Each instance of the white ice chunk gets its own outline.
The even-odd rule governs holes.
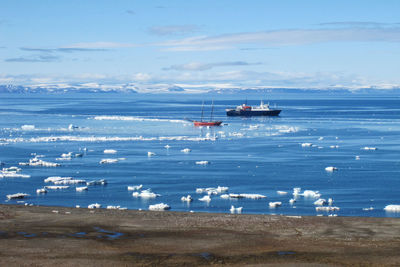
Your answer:
[[[366,150],[377,150],[377,148],[375,147],[367,147],[367,146],[361,149]]]
[[[170,206],[166,204],[162,203],[158,203],[160,204],[149,205],[149,210],[156,211],[160,211],[169,210],[170,208]]]
[[[277,191],[277,194],[282,195],[286,195],[289,193],[285,191]]]
[[[232,205],[230,209],[230,211],[232,214],[236,213],[240,214],[242,211],[243,207],[238,207],[236,208]]]
[[[62,186],[58,185],[59,186],[55,185],[53,186],[48,186],[44,187],[47,189],[54,190],[64,189],[68,189],[70,187],[68,186],[64,186],[66,185]]]
[[[200,165],[205,165],[209,164],[209,161],[196,161],[195,164]]]
[[[322,211],[329,212],[334,211],[338,211],[341,209],[338,207],[326,206],[324,207],[316,207],[316,209],[315,207],[316,211]]]
[[[192,199],[191,195],[187,195],[186,198],[184,195],[181,199],[181,201],[188,202],[192,202],[193,201],[193,197]]]
[[[206,195],[201,198],[199,198],[199,201],[210,202],[211,201],[211,197],[208,195]]]
[[[328,200],[328,205],[332,206],[331,205],[333,204],[333,200],[334,199],[330,198]]]
[[[146,190],[144,190],[139,193],[140,192],[135,192],[131,195],[134,197],[149,198],[155,198],[161,195],[151,192],[151,190],[149,189]]]
[[[42,189],[37,189],[36,192],[38,194],[43,194],[47,193],[47,190],[44,188],[40,188]]]
[[[302,143],[301,146],[304,147],[310,147],[314,145],[311,143]]]
[[[302,188],[296,187],[298,188],[293,188],[293,196],[296,197],[300,195],[301,189]]]
[[[97,209],[101,208],[101,204],[97,203],[92,204],[88,205],[88,209]]]
[[[278,207],[282,205],[282,202],[269,202],[269,206],[270,208],[274,208]]]
[[[181,152],[186,153],[192,152],[191,151],[191,149],[187,148],[183,149],[182,148]]]
[[[296,201],[295,199],[291,199],[290,198],[289,203],[293,205]]]
[[[141,185],[129,186],[127,186],[128,191],[135,191],[139,190],[143,187],[142,183]]]
[[[102,152],[105,154],[116,154],[117,152],[117,150],[111,149],[106,149]]]
[[[390,204],[392,205],[387,205],[384,209],[385,211],[392,212],[400,212],[400,205],[396,205]]]
[[[87,191],[88,189],[88,187],[86,186],[82,186],[84,187],[76,187],[76,191],[78,192]]]
[[[35,125],[22,125],[21,128],[23,130],[34,130],[35,129]]]
[[[56,176],[52,176],[50,177],[49,177],[45,179],[44,180],[45,183],[49,183],[50,182],[54,183],[60,181],[68,180],[72,180],[74,178],[70,177],[64,177]]]
[[[147,156],[150,157],[157,155],[153,152],[149,152],[151,151],[147,152]]]
[[[319,191],[305,190],[302,195],[307,198],[320,198],[321,194],[320,195]]]
[[[224,194],[220,196],[222,199],[229,199],[230,198],[229,194]]]
[[[21,199],[26,197],[30,195],[29,194],[23,193],[14,193],[16,194],[12,194],[6,195],[7,199]]]
[[[120,207],[121,206],[115,206],[109,205],[105,208],[108,209],[118,209],[119,211]]]
[[[356,155],[358,156],[355,156],[355,160],[360,160],[360,156]]]
[[[87,182],[85,183],[89,186],[98,185],[106,185],[107,183],[108,182],[104,179],[100,179],[102,180],[95,180]]]
[[[325,171],[330,172],[336,171],[339,169],[337,167],[329,166],[330,167],[326,167],[325,170]]]
[[[326,204],[328,202],[324,199],[320,199],[322,198],[319,199],[314,202],[314,205],[322,206]]]
[[[172,146],[167,145],[165,145],[164,148],[168,149]]]
[[[106,164],[117,163],[118,161],[118,159],[103,159],[98,163],[102,164]]]

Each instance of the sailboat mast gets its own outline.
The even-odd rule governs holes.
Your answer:
[[[202,103],[201,117],[201,121],[203,121],[204,107],[204,99]]]
[[[211,114],[210,121],[213,121],[213,112],[214,108],[213,99],[212,101],[212,105]]]

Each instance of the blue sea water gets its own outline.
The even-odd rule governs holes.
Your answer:
[[[385,212],[383,208],[390,204],[400,204],[400,101],[399,97],[363,96],[324,96],[304,95],[296,97],[276,97],[268,101],[283,110],[279,117],[247,118],[225,117],[225,109],[243,103],[243,96],[178,95],[94,94],[61,94],[37,95],[1,94],[0,99],[0,160],[4,169],[15,165],[22,169],[20,173],[30,175],[30,178],[0,178],[0,202],[4,204],[24,204],[86,207],[93,203],[125,207],[129,209],[148,209],[149,205],[163,203],[170,205],[173,211],[216,212],[229,213],[230,206],[243,207],[242,214],[322,215],[392,217],[400,217],[400,213]],[[88,181],[106,179],[107,185],[89,186],[87,191],[77,192],[74,185],[62,190],[48,190],[48,194],[36,194],[36,190],[52,184],[43,182],[49,176],[71,177]],[[205,194],[196,194],[196,188],[229,186],[228,193],[249,193],[266,195],[266,199],[223,199],[218,195],[211,195],[211,202],[198,201]],[[324,199],[333,198],[333,205],[341,209],[335,212],[316,212],[314,202],[318,198],[306,198],[300,195],[292,206],[289,202],[295,187],[319,192]],[[212,97],[214,101],[214,118],[223,121],[222,127],[195,127],[184,118],[199,119],[202,100],[206,101],[204,115],[209,116]],[[126,186],[141,184],[161,196],[153,199],[135,198]],[[27,162],[36,155],[43,155],[42,160],[59,163],[60,167],[20,166],[19,162]],[[6,195],[20,192],[31,195],[23,200],[7,200]],[[82,153],[83,157],[73,157],[69,160],[56,160],[65,152]],[[282,206],[273,209],[269,208],[268,202],[282,201]],[[181,197],[189,194],[195,199],[190,203],[182,202]],[[100,164],[101,159],[119,159],[116,163]],[[260,97],[247,100],[249,105],[258,105]],[[337,167],[338,171],[330,172],[324,171],[327,166]],[[117,154],[105,154],[104,149],[115,149]],[[196,161],[209,161],[208,165],[197,165]],[[364,150],[363,147],[376,147],[378,150]],[[302,143],[312,143],[314,146],[302,147]],[[276,191],[287,191],[288,195],[280,195]],[[191,149],[190,153],[180,152],[185,148]],[[155,152],[154,156],[148,158],[147,152]],[[69,129],[71,124],[78,128]]]

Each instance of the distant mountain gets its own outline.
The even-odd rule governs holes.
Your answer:
[[[29,87],[29,86],[2,85],[1,85],[0,86],[0,93],[65,93],[69,92],[80,93],[90,93],[94,92],[99,93],[137,93],[137,88],[131,85],[111,86],[98,86],[94,87],[78,85],[76,86],[60,86],[54,85]]]

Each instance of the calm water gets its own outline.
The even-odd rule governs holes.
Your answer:
[[[175,211],[214,212],[229,213],[230,206],[243,207],[243,213],[300,215],[335,214],[339,216],[400,216],[400,213],[388,213],[382,209],[388,204],[400,204],[400,98],[383,98],[375,97],[363,98],[347,97],[331,99],[327,96],[317,99],[305,96],[299,99],[281,97],[269,100],[283,110],[280,117],[272,118],[227,118],[224,109],[241,104],[243,96],[214,97],[215,118],[224,121],[224,126],[212,128],[197,128],[183,118],[199,119],[202,99],[210,102],[211,96],[153,96],[127,94],[23,95],[1,94],[0,99],[0,160],[4,168],[15,166],[22,168],[20,174],[30,175],[30,178],[0,178],[0,203],[68,206],[73,207],[78,205],[85,207],[96,202],[103,206],[116,205],[130,209],[147,209],[150,204],[166,203]],[[87,191],[77,192],[74,187],[83,185],[70,185],[69,189],[49,190],[47,194],[38,195],[35,190],[51,184],[43,181],[50,176],[71,177],[88,181],[106,179],[108,184],[104,186],[89,186]],[[266,199],[223,199],[218,195],[212,195],[210,203],[198,201],[204,194],[196,194],[196,188],[212,187],[229,186],[228,193],[250,193],[266,195]],[[298,197],[294,205],[289,204],[294,187],[318,191],[324,199],[332,198],[335,206],[341,209],[337,212],[317,212],[313,203],[317,198]],[[162,196],[153,199],[135,198],[126,186],[140,185]],[[17,165],[35,157],[33,153],[43,155],[42,160],[62,164],[58,167],[24,166]],[[31,195],[23,200],[7,200],[6,195],[18,192]],[[69,160],[56,160],[65,152],[82,153],[83,157],[73,157]],[[269,208],[268,202],[281,201],[283,205],[275,209]],[[195,200],[189,204],[179,199],[190,194]],[[116,163],[100,164],[101,159],[119,159]],[[327,166],[337,167],[339,171],[331,172],[324,171]],[[253,105],[259,104],[259,98],[254,98],[247,103]],[[116,154],[104,154],[105,149],[116,149]],[[209,116],[211,107],[206,104],[205,115]],[[197,165],[196,161],[209,161],[208,165]],[[312,147],[302,147],[302,143],[313,143]],[[289,192],[286,196],[278,194],[277,190]],[[363,150],[364,147],[376,147],[378,150]],[[185,148],[191,149],[190,153],[180,152]],[[148,158],[147,152],[155,152],[154,156]],[[71,124],[79,128],[68,129]]]

